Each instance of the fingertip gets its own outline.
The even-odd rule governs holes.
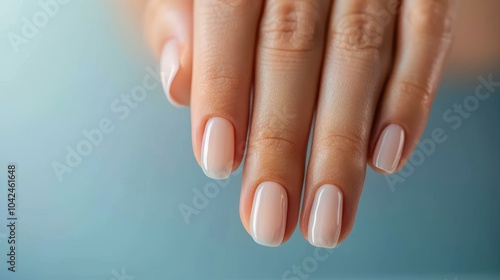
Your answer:
[[[181,71],[181,65],[179,49],[179,44],[176,39],[172,39],[167,41],[163,48],[160,60],[161,78],[163,89],[168,100],[174,107],[181,108],[187,106],[189,103],[189,99],[185,97],[189,95],[188,88],[190,83],[182,82],[182,80],[187,80],[181,76],[186,74]]]
[[[403,127],[395,123],[391,123],[384,128],[376,141],[376,145],[371,159],[371,165],[378,171],[384,173],[391,174],[395,172],[400,165],[401,158],[404,146],[405,140],[405,132]]]
[[[192,9],[190,1],[162,1],[152,0],[148,5],[145,12],[145,31],[149,44],[154,52],[160,60],[160,68],[163,88],[168,101],[175,107],[179,108],[189,106],[190,102],[192,67]]]

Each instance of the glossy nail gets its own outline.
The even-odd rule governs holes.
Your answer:
[[[231,175],[234,158],[234,136],[235,138],[233,125],[226,119],[221,117],[213,117],[207,121],[204,133],[202,144],[201,157],[202,169],[207,176],[214,179],[226,179]]]
[[[171,91],[172,84],[180,68],[180,62],[178,44],[176,40],[169,40],[164,46],[161,56],[161,60],[160,64],[162,85],[168,100],[171,104],[177,107],[183,107],[183,105],[173,99]]]
[[[396,124],[391,124],[385,128],[380,137],[377,144],[374,154],[373,158],[373,162],[374,166],[388,173],[394,173],[398,166],[401,156],[403,148],[405,136],[404,131],[402,127]]]
[[[343,205],[343,196],[341,190],[335,186],[327,184],[320,187],[316,192],[310,215],[308,229],[308,237],[309,241],[313,246],[325,248],[336,248],[341,232]]]
[[[274,182],[265,182],[260,184],[255,192],[251,215],[250,224],[251,234],[255,242],[264,246],[273,247],[277,247],[282,243],[284,236],[286,225],[288,201],[286,192],[283,186]]]

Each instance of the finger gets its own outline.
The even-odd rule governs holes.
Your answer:
[[[171,104],[177,107],[188,106],[190,102],[192,63],[192,0],[150,0],[147,4],[144,17],[145,23],[145,34],[150,46],[154,52],[160,59],[160,69],[163,87],[166,95]]]
[[[388,8],[388,2],[384,0],[335,0],[323,70],[322,83],[317,108],[311,155],[307,172],[306,187],[301,218],[301,231],[313,246],[332,248],[345,238],[352,228],[365,174],[367,154],[370,132],[378,98],[383,86],[390,63],[394,25],[395,19],[378,16]]]
[[[375,170],[385,173],[393,173],[403,166],[410,156],[426,125],[433,100],[438,87],[446,55],[450,46],[457,0],[418,1],[406,0],[402,2],[402,10],[399,22],[400,26],[397,43],[397,50],[394,68],[387,84],[380,106],[372,140],[372,157],[371,164]]]
[[[329,1],[288,0],[267,0],[265,6],[260,28],[257,50],[255,88],[252,117],[247,155],[245,165],[240,203],[240,216],[245,227],[257,243],[267,246],[277,246],[289,238],[295,229],[298,217],[303,179],[307,145],[313,111],[317,93],[329,6]]]
[[[191,106],[193,149],[198,162],[207,176],[216,179],[228,178],[233,169],[237,168],[244,154],[240,152],[239,146],[245,143],[247,130],[251,82],[253,70],[256,31],[261,10],[261,1],[251,0],[239,0],[235,1],[219,0],[196,0],[194,10],[195,19],[194,34],[194,43],[193,89],[192,93]]]

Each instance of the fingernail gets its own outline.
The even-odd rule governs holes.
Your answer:
[[[232,124],[227,120],[221,117],[213,117],[207,121],[205,128],[202,144],[201,159],[203,172],[209,177],[213,179],[227,179],[230,175],[232,170],[234,158],[234,129]]]
[[[309,241],[313,246],[325,248],[335,248],[337,245],[341,231],[343,204],[343,199],[342,192],[336,186],[327,184],[320,187],[316,192],[310,215],[308,229],[308,237]]]
[[[284,187],[277,183],[273,182],[265,182],[260,184],[255,192],[251,215],[250,224],[251,234],[255,242],[261,245],[271,247],[277,247],[282,243],[284,236],[286,226],[287,210],[288,203],[287,199],[287,195]]]
[[[183,105],[176,101],[172,97],[171,90],[172,84],[180,68],[180,62],[178,44],[176,40],[169,40],[164,46],[162,52],[160,65],[161,71],[161,75],[162,85],[165,92],[167,98],[170,103],[176,107],[183,107]]]
[[[373,162],[374,166],[388,173],[392,173],[396,170],[400,160],[403,148],[405,135],[402,127],[396,124],[391,124],[385,128],[381,135],[379,139],[374,153]]]

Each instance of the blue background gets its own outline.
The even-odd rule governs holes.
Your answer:
[[[442,128],[448,137],[413,173],[391,189],[384,176],[369,171],[358,212],[355,228],[349,238],[324,261],[315,259],[315,251],[297,231],[289,242],[276,249],[258,246],[244,230],[239,219],[238,206],[241,173],[233,175],[215,198],[186,224],[178,209],[179,204],[192,205],[193,189],[202,191],[208,185],[216,183],[205,176],[194,160],[191,149],[189,109],[174,109],[167,101],[160,87],[148,92],[147,97],[122,120],[110,107],[123,94],[128,95],[148,74],[147,67],[156,68],[157,64],[144,45],[139,29],[121,7],[121,1],[74,0],[65,5],[16,52],[8,37],[9,33],[21,34],[23,17],[30,18],[41,9],[37,1],[0,1],[0,181],[0,234],[0,280],[111,279],[145,280],[156,279],[279,279],[295,265],[309,267],[307,277],[313,279],[500,279],[500,94],[496,93],[486,100],[455,130],[443,118],[443,113],[473,94],[478,82],[475,76],[468,79],[446,79],[437,98],[424,139],[428,138],[433,128]],[[53,162],[64,163],[67,145],[74,148],[85,138],[81,131],[95,129],[103,118],[111,119],[115,128],[81,163],[59,181],[52,167]],[[7,163],[18,164],[17,209],[17,273],[7,272],[6,184]],[[491,73],[496,81],[500,80],[500,72],[476,73],[485,77]]]

